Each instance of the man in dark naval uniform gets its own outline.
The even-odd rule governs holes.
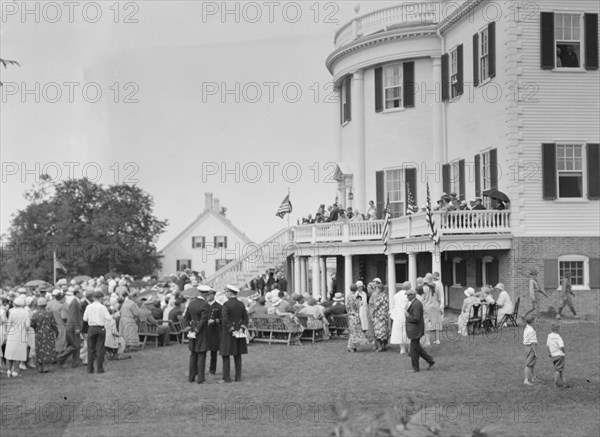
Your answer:
[[[194,382],[197,374],[198,376],[197,384],[201,384],[205,382],[206,353],[208,349],[207,338],[207,329],[210,311],[210,307],[206,299],[210,287],[202,285],[198,287],[201,295],[191,301],[185,313],[183,318],[185,329],[188,334],[190,355],[189,364],[189,382]]]
[[[215,301],[215,296],[216,292],[213,288],[208,292],[207,301],[210,307],[207,329],[207,350],[210,351],[210,358],[209,373],[214,376],[216,372],[218,351],[220,347],[221,327],[222,305]]]
[[[247,329],[248,321],[248,314],[243,303],[238,300],[237,295],[240,290],[231,285],[227,285],[225,290],[228,300],[223,304],[220,352],[223,359],[223,379],[219,382],[231,383],[230,370],[230,356],[234,356],[235,374],[235,381],[241,381],[242,367],[242,354],[247,354],[247,341],[245,337],[239,338],[235,336],[242,327]]]

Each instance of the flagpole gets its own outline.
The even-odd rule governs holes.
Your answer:
[[[290,225],[290,218],[291,212],[288,212],[287,217],[288,229],[289,231]],[[289,186],[288,189],[288,200],[289,202],[290,191]]]
[[[56,285],[56,253],[54,250],[53,255],[53,284]]]

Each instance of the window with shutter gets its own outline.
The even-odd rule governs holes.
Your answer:
[[[414,107],[416,85],[414,81],[414,62],[404,62],[391,64],[375,68],[375,111],[379,112],[395,110],[401,108],[407,108]]]
[[[341,124],[343,125],[351,120],[351,78],[347,76],[342,82],[340,93],[340,100]]]
[[[541,68],[546,69],[563,69],[584,67],[588,70],[598,70],[598,14],[541,12]]]
[[[214,238],[214,242],[215,248],[227,248],[227,236],[221,236],[215,236]]]
[[[444,54],[441,58],[441,64],[442,62],[441,71],[441,85],[442,101],[448,101],[450,93],[449,92],[449,54]]]
[[[587,168],[588,190],[588,199],[592,200],[596,200],[600,199],[600,144],[587,144]]]
[[[585,66],[587,70],[597,70],[599,66],[598,63],[598,36],[598,14],[584,14],[585,26],[585,47],[586,57]]]
[[[557,270],[558,278],[557,278],[559,285],[561,280],[565,277],[565,273],[571,273],[571,284],[574,289],[586,289],[590,288],[590,261],[587,256],[577,255],[565,255],[558,258],[558,272]]]
[[[203,236],[196,236],[192,237],[192,248],[205,248],[205,237]]]

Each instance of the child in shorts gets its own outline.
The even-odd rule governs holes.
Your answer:
[[[563,340],[559,334],[560,326],[558,323],[553,323],[551,328],[552,332],[548,335],[546,344],[549,351],[549,355],[552,359],[555,370],[554,384],[558,387],[566,384],[566,379],[563,374],[565,363],[565,354],[566,356]]]
[[[531,387],[536,380],[534,367],[536,363],[537,357],[536,349],[537,343],[537,339],[536,332],[532,325],[535,320],[534,316],[531,314],[525,317],[526,325],[523,336],[523,344],[525,345],[526,349],[525,369],[524,371],[525,375],[524,384]]]

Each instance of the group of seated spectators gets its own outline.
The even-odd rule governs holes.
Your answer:
[[[452,211],[475,210],[486,210],[486,208],[483,204],[482,197],[479,196],[472,199],[468,202],[465,200],[460,200],[455,192],[449,194],[443,193],[441,197],[437,202],[437,206],[432,209],[435,211],[440,211],[445,212]],[[495,210],[504,210],[508,208],[507,202],[501,201],[496,201]]]
[[[298,224],[310,224],[319,223],[359,221],[363,221],[376,220],[378,217],[378,211],[373,200],[372,199],[369,203],[366,214],[362,214],[357,210],[350,206],[345,208],[336,202],[326,208],[325,204],[321,204],[315,214],[314,219],[312,214],[308,214],[308,216],[303,218]]]
[[[464,290],[465,297],[459,317],[457,322],[459,334],[466,337],[468,334],[468,323],[471,318],[475,316],[483,322],[486,318],[490,317],[495,305],[497,311],[496,314],[496,323],[501,324],[501,326],[506,327],[505,315],[512,314],[514,307],[509,294],[505,289],[504,284],[499,283],[494,287],[487,285],[482,286],[479,292],[476,292],[471,286]],[[492,295],[492,289],[498,290],[499,294],[498,298],[495,300]]]

